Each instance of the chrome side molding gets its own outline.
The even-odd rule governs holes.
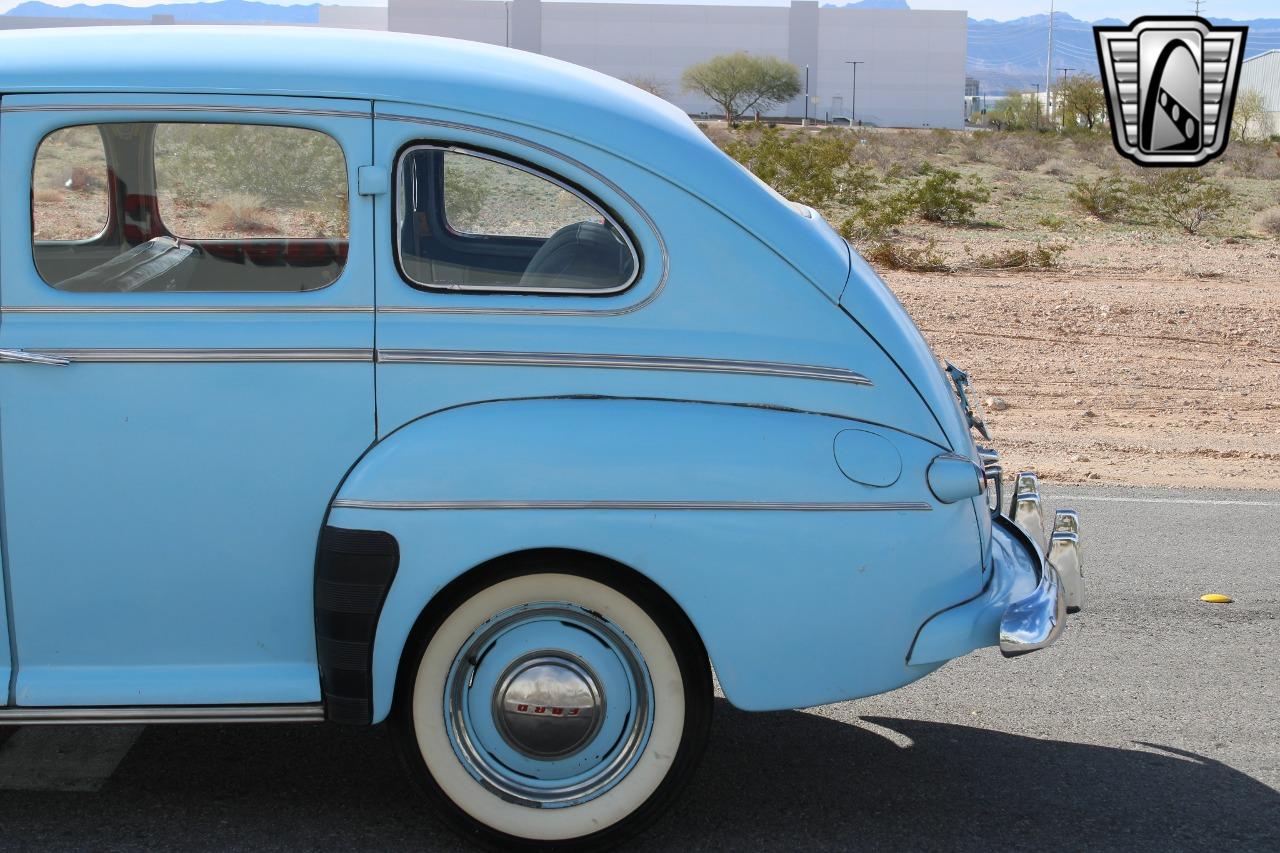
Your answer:
[[[0,362],[33,364],[57,366],[65,366],[71,362],[68,358],[57,355],[33,352],[20,349],[0,349]]]
[[[1063,587],[1067,613],[1074,613],[1083,609],[1085,598],[1083,575],[1083,562],[1079,528],[1079,514],[1073,509],[1056,510],[1046,559],[1058,573]]]
[[[324,708],[320,703],[291,705],[162,706],[140,706],[61,708],[25,707],[0,708],[0,725],[62,725],[85,724],[99,725],[205,723],[283,723],[320,722],[325,719]]]

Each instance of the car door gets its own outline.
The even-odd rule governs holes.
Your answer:
[[[315,547],[328,502],[344,473],[373,439],[373,222],[370,199],[357,192],[358,167],[370,162],[370,104],[364,101],[212,96],[6,96],[0,138],[5,180],[0,195],[0,452],[3,466],[4,538],[15,673],[9,701],[24,706],[310,703],[319,701],[312,599]]]

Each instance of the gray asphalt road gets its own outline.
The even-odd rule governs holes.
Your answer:
[[[1077,505],[1085,524],[1090,605],[1055,648],[1008,662],[990,648],[957,661],[925,680],[893,694],[808,711],[751,715],[719,703],[707,759],[681,804],[633,849],[1110,850],[1280,850],[1280,494],[1094,489],[1051,492],[1051,503]],[[49,735],[30,729],[0,731],[0,847],[29,850],[257,850],[382,851],[455,848],[458,844],[424,812],[407,788],[384,732],[320,726],[199,726]],[[1197,601],[1204,592],[1227,592],[1237,603],[1214,606]]]

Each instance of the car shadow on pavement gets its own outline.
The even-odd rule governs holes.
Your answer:
[[[952,724],[872,717],[846,722],[806,712],[745,713],[718,699],[708,754],[687,792],[654,828],[631,845],[634,850],[983,850],[1280,850],[1280,793],[1213,759],[1166,747],[1136,744],[1126,749],[1075,744]],[[149,726],[99,792],[0,791],[0,850],[293,850],[342,851],[457,850],[461,843],[432,818],[401,770],[384,727],[367,730],[328,726]]]
[[[1078,744],[944,723],[865,716],[860,725],[803,712],[745,713],[720,700],[707,756],[688,793],[670,815],[635,849],[926,850],[1280,850],[1280,792],[1212,758],[1154,744],[1135,744],[1129,749]]]

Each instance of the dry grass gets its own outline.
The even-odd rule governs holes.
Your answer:
[[[273,218],[264,207],[261,199],[249,193],[233,193],[210,205],[204,217],[205,225],[213,231],[240,234],[260,234],[274,229]]]
[[[33,197],[35,202],[45,204],[49,204],[59,202],[63,200],[63,192],[52,188],[39,188],[34,191]]]
[[[1280,207],[1265,210],[1259,213],[1255,220],[1255,226],[1259,232],[1271,237],[1280,238]]]

